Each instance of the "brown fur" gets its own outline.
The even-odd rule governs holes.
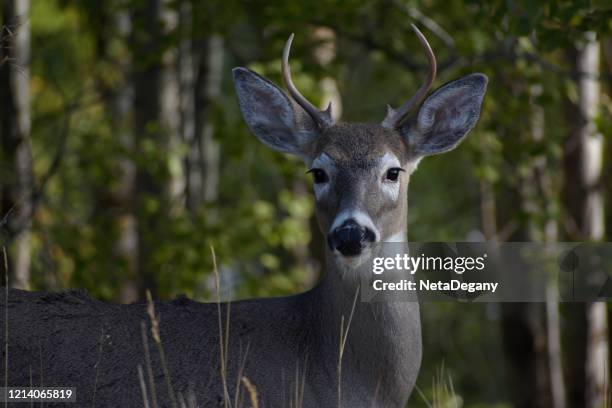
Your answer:
[[[326,153],[335,163],[337,173],[335,179],[331,180],[330,193],[325,201],[317,201],[316,207],[320,228],[324,233],[328,233],[330,225],[338,214],[349,206],[359,204],[362,208],[357,208],[370,216],[380,232],[383,240],[403,230],[406,224],[407,189],[410,172],[411,153],[408,145],[397,131],[384,128],[380,125],[355,123],[339,123],[324,130],[316,141],[311,158]],[[397,200],[391,201],[381,193],[379,175],[375,170],[380,160],[386,153],[391,153],[397,157],[405,171],[400,176],[400,192]]]

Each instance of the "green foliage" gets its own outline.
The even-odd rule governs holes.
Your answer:
[[[49,0],[32,2],[32,146],[38,180],[61,151],[61,166],[48,185],[33,222],[33,287],[84,287],[101,299],[118,300],[125,283],[134,279],[128,261],[118,253],[118,244],[130,222],[120,201],[126,161],[148,174],[155,186],[164,186],[179,172],[189,148],[186,144],[168,147],[164,125],[155,120],[147,123],[135,146],[126,145],[124,136],[135,130],[134,117],[118,117],[109,106],[119,90],[128,85],[133,73],[144,72],[187,37],[201,48],[213,33],[226,39],[221,94],[209,116],[220,151],[218,197],[191,211],[164,191],[139,196],[138,217],[148,228],[146,262],[155,278],[158,296],[169,297],[182,292],[199,299],[211,299],[211,244],[215,249],[232,297],[273,296],[305,290],[313,281],[313,259],[305,254],[324,244],[313,241],[313,201],[303,165],[296,159],[267,150],[248,131],[241,118],[234,95],[229,68],[243,64],[280,84],[280,52],[289,32],[298,36],[291,54],[295,81],[309,99],[319,102],[321,78],[335,77],[343,100],[344,120],[377,121],[383,119],[385,103],[396,105],[407,99],[424,78],[424,58],[409,26],[417,9],[453,37],[451,43],[417,22],[428,35],[441,63],[437,85],[476,70],[489,75],[490,83],[480,123],[460,149],[444,156],[425,159],[411,181],[409,230],[412,241],[462,240],[481,228],[481,188],[486,185],[505,198],[508,191],[518,191],[535,156],[544,156],[554,177],[561,173],[562,143],[570,129],[564,107],[575,94],[575,86],[566,57],[576,39],[589,30],[606,37],[612,29],[612,11],[606,2],[590,1],[402,1],[313,1],[280,3],[220,1],[190,2],[193,30],[178,28],[152,34],[139,19],[133,27],[134,39],[121,34],[112,21],[114,14],[135,8],[141,1],[89,1]],[[449,399],[474,407],[507,402],[506,390],[482,372],[501,371],[499,336],[483,328],[482,321],[495,322],[500,316],[496,308],[472,305],[456,310],[453,305],[437,304],[423,307],[424,337],[428,339],[420,388],[429,399],[437,392],[430,382],[442,362],[451,369],[454,392]],[[329,65],[320,64],[311,51],[321,40],[312,34],[318,26],[332,28],[337,39],[337,56]],[[500,199],[500,229],[513,220],[528,221],[534,214],[525,214],[518,203]],[[546,118],[544,139],[533,141],[531,119],[535,106],[542,108]],[[612,103],[608,97],[598,124],[603,134],[611,134]],[[558,197],[552,195],[540,217],[558,219],[562,216]],[[145,43],[154,34],[158,40],[151,49],[133,47]],[[413,406],[426,406],[415,394]],[[170,5],[177,10],[183,2],[174,1]],[[487,363],[474,370],[474,361]],[[610,88],[609,75],[601,83]],[[136,71],[123,72],[129,64]]]

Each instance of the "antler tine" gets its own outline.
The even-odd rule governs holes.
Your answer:
[[[291,76],[290,68],[288,60],[291,46],[294,34],[292,33],[286,43],[283,51],[282,60],[282,72],[284,83],[293,99],[308,113],[317,124],[318,126],[323,127],[329,126],[333,124],[333,120],[331,116],[331,102],[325,111],[321,111],[308,101],[297,89],[293,83]]]
[[[397,128],[406,116],[414,107],[418,106],[427,94],[431,87],[436,75],[437,67],[436,59],[430,45],[425,37],[417,27],[413,24],[411,24],[411,28],[417,36],[426,53],[429,64],[429,71],[427,79],[410,99],[410,100],[400,107],[396,109],[391,108],[391,106],[387,105],[387,115],[381,125],[388,128]]]

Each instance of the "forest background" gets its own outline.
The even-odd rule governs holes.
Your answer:
[[[428,38],[440,62],[436,86],[470,72],[483,72],[491,79],[480,122],[459,150],[423,161],[410,183],[409,239],[416,241],[609,241],[612,232],[612,9],[608,2],[503,0],[482,1],[396,0],[294,2],[155,0],[3,0],[1,13],[0,80],[0,244],[8,248],[10,285],[33,290],[87,289],[97,299],[132,303],[150,289],[157,298],[170,298],[182,292],[198,300],[211,300],[212,261],[210,247],[215,246],[226,299],[292,294],[313,286],[320,272],[323,240],[314,222],[311,183],[300,161],[268,150],[252,136],[241,118],[231,79],[231,67],[246,66],[280,84],[280,52],[290,33],[296,33],[291,59],[294,80],[306,97],[322,105],[331,100],[341,120],[378,122],[384,117],[386,104],[397,105],[409,98],[423,80],[428,65],[409,23],[416,23]],[[552,294],[546,303],[467,304],[433,303],[422,306],[424,347],[423,368],[409,406],[428,406],[435,399],[451,406],[480,407],[609,407],[609,303],[561,304]]]

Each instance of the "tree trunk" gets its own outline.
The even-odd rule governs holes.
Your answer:
[[[139,255],[137,219],[135,212],[136,184],[136,166],[132,157],[135,147],[135,137],[131,127],[131,117],[133,105],[133,87],[129,77],[132,63],[131,59],[124,59],[120,61],[121,67],[122,80],[111,102],[110,108],[113,131],[119,135],[120,143],[126,155],[119,159],[121,171],[119,186],[116,196],[119,209],[118,227],[119,231],[119,237],[115,249],[119,264],[124,266],[124,275],[122,279],[119,297],[122,303],[132,303],[138,299],[138,287],[137,283]],[[120,9],[113,18],[119,37],[124,41],[129,38],[132,28],[128,12]]]
[[[609,214],[606,218],[606,241],[612,241],[612,215],[612,189],[612,160],[608,159],[604,164],[605,166],[603,183],[605,188],[606,214]],[[612,36],[608,36],[602,42],[602,47],[604,62],[604,72],[608,73],[612,72]],[[612,95],[612,83],[609,81],[599,84],[606,87],[602,90],[602,94]],[[608,339],[612,339],[612,313],[608,313]],[[604,157],[612,158],[612,143],[609,138],[606,144],[607,150]],[[612,400],[612,393],[610,385],[610,380],[608,380],[608,406]],[[612,363],[610,353],[608,353],[608,367]],[[609,370],[608,375],[611,375]]]
[[[566,399],[566,392],[563,374],[561,335],[561,323],[559,309],[559,304],[558,283],[553,279],[549,279],[546,289],[546,320],[548,363],[548,371],[550,384],[551,404],[552,408],[564,408],[567,406]],[[546,242],[555,242],[558,237],[557,226],[554,221],[547,224],[545,230]]]
[[[205,43],[204,51],[199,53],[198,72],[195,86],[196,92],[195,107],[196,105],[195,138],[189,145],[189,155],[188,159],[189,177],[188,195],[191,209],[195,209],[202,203],[215,202],[218,196],[219,174],[219,144],[214,138],[214,132],[213,113],[215,104],[220,96],[224,53],[224,43],[223,38],[216,34],[211,34]]]
[[[549,370],[547,353],[546,308],[541,303],[513,302],[501,304],[502,314],[501,324],[509,388],[509,398],[515,407],[522,408],[536,407],[541,408],[551,406],[549,388]],[[506,239],[513,241],[539,241],[543,239],[541,216],[545,211],[538,185],[541,168],[543,164],[541,157],[529,157],[527,162],[521,162],[516,168],[521,177],[517,185],[506,186],[497,199],[499,214],[509,218],[500,220],[499,225],[505,226],[516,222],[517,228],[507,237],[499,237],[500,242]],[[543,112],[537,108],[530,112],[531,127],[522,135],[524,143],[535,143],[543,134]],[[486,185],[481,189],[483,196],[481,207],[490,213],[496,209],[491,187]],[[497,239],[498,232],[493,229],[496,224],[494,214],[486,214],[483,223],[487,240]],[[510,93],[517,97],[526,90],[520,85],[510,84]],[[528,170],[523,173],[518,171],[518,166],[523,166]],[[530,92],[537,92],[537,89],[531,89]]]
[[[580,138],[582,146],[583,164],[582,174],[587,193],[584,199],[584,217],[582,229],[586,238],[590,240],[599,241],[603,240],[605,227],[604,214],[603,195],[601,189],[601,179],[603,155],[603,136],[598,133],[595,121],[599,112],[600,96],[599,82],[595,77],[599,76],[600,50],[599,44],[594,33],[587,33],[587,42],[583,49],[579,51],[578,66],[578,71],[584,73],[579,82],[579,108],[582,116],[585,120],[580,131]],[[606,302],[593,302],[586,305],[588,330],[587,334],[586,365],[586,408],[595,408],[603,406],[607,391],[608,371],[607,308]]]
[[[315,40],[319,45],[314,49],[314,56],[317,63],[323,67],[327,66],[336,58],[337,43],[337,39],[333,30],[325,27],[317,27],[314,31],[313,36]],[[322,100],[321,109],[326,109],[328,103],[332,103],[332,116],[335,121],[340,121],[342,114],[342,98],[336,80],[332,77],[324,77],[319,84],[319,88],[322,92]]]
[[[160,0],[149,0],[138,3],[133,12],[132,32],[131,36],[133,64],[134,108],[134,129],[136,137],[136,157],[147,158],[138,164],[136,172],[136,194],[135,203],[137,219],[138,265],[139,295],[144,298],[145,290],[156,291],[154,265],[152,261],[156,246],[156,241],[160,235],[161,218],[165,216],[166,187],[163,181],[167,176],[164,161],[168,145],[164,132],[160,129],[162,60],[160,23],[161,5]]]
[[[0,134],[2,151],[0,155],[2,159],[0,194],[0,220],[11,211],[8,221],[9,240],[12,244],[11,253],[13,260],[10,264],[13,287],[28,289],[30,284],[31,251],[30,236],[31,221],[33,210],[33,175],[30,133],[31,127],[29,91],[30,69],[30,25],[29,20],[30,0],[5,0],[2,11],[5,42],[0,55],[0,59],[8,58],[0,68]]]
[[[606,189],[605,193],[606,209],[606,214],[612,214],[612,160],[609,160],[604,163],[605,168],[604,173],[605,174],[603,182]],[[612,36],[609,36],[602,41],[603,61],[604,72],[612,73]],[[612,216],[606,216],[606,223],[607,241],[611,241],[612,225]],[[603,94],[612,95],[612,83],[609,81],[601,83],[601,86],[606,86],[602,91]],[[607,150],[604,156],[609,158],[612,157],[612,142],[608,141],[606,145]],[[612,319],[612,313],[609,319]]]
[[[104,102],[105,119],[117,144],[119,154],[113,162],[119,167],[116,183],[92,186],[92,194],[106,204],[95,206],[92,222],[98,225],[103,239],[108,239],[107,235],[111,230],[114,238],[108,250],[110,270],[110,280],[116,282],[118,287],[117,300],[123,303],[131,303],[138,300],[138,247],[137,224],[135,209],[136,185],[135,143],[132,122],[133,96],[133,88],[130,77],[133,61],[128,51],[128,42],[131,34],[132,24],[127,7],[113,7],[106,10],[94,7],[85,9],[91,22],[97,61],[112,61],[114,71],[113,82],[102,76],[96,77],[96,90]]]
[[[570,105],[572,131],[565,145],[565,207],[575,226],[571,238],[592,241],[599,241],[603,239],[605,230],[603,197],[601,189],[601,173],[603,157],[603,138],[597,131],[595,120],[598,112],[600,100],[600,92],[598,79],[600,46],[594,33],[586,33],[584,40],[579,46],[572,58],[578,77],[578,103]],[[605,398],[608,364],[607,319],[606,302],[590,302],[584,305],[570,305],[572,309],[571,333],[575,336],[574,341],[585,346],[575,350],[569,357],[570,363],[574,378],[569,379],[574,386],[570,397],[573,405],[594,408],[602,406]]]
[[[538,304],[522,302],[501,303],[501,327],[503,346],[507,369],[508,397],[516,408],[545,407],[545,394],[543,390],[545,386],[546,370],[541,358],[545,355],[543,335],[543,310]],[[489,243],[498,241],[499,232],[496,228],[496,201],[490,185],[485,180],[481,186],[481,201],[483,229],[485,233],[485,238]],[[508,190],[504,192],[513,199],[497,200],[502,206],[521,201],[516,191]],[[520,228],[509,237],[513,241],[527,241],[528,236],[524,228]],[[513,211],[506,211],[502,209],[499,214],[513,214]]]
[[[563,375],[561,349],[558,289],[556,280],[552,277],[548,281],[546,291],[546,300],[544,313],[545,319],[538,327],[537,331],[541,339],[539,343],[537,358],[542,376],[539,382],[540,388],[538,394],[541,406],[551,406],[555,408],[566,408],[566,396]],[[522,185],[524,211],[529,215],[528,236],[530,241],[552,243],[558,241],[558,232],[557,223],[553,216],[554,204],[557,196],[553,174],[547,171],[548,165],[546,155],[538,154],[531,158],[528,174]],[[536,102],[542,93],[542,85],[532,85],[530,89],[531,137],[533,143],[542,143],[545,138],[545,116],[544,109]]]
[[[193,41],[193,7],[191,1],[182,1],[180,5],[179,12],[180,41],[178,51],[178,64],[180,111],[180,132],[182,143],[190,148],[182,157],[182,176],[183,174],[182,192],[185,206],[188,211],[193,211],[197,203],[193,203],[192,185],[194,176],[190,172],[191,155],[193,154],[193,149],[197,153],[198,149],[191,148],[195,145],[196,126],[195,95],[195,75]]]
[[[179,50],[175,46],[163,50],[162,63],[160,97],[161,106],[160,119],[162,130],[165,134],[168,142],[168,157],[170,176],[168,190],[172,210],[178,210],[184,206],[184,198],[185,180],[181,164],[181,110],[179,64]],[[176,32],[179,22],[179,13],[173,7],[170,0],[162,0],[161,17],[165,35],[171,35]],[[182,6],[186,2],[180,2]]]

